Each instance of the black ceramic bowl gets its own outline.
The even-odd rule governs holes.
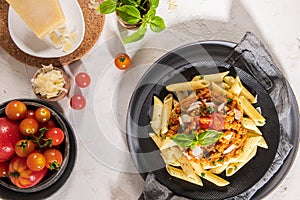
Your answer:
[[[50,195],[56,191],[66,181],[70,174],[74,165],[76,154],[76,141],[72,129],[67,121],[64,117],[59,111],[49,104],[45,102],[40,100],[26,99],[16,99],[26,104],[28,110],[34,110],[40,107],[45,107],[49,109],[51,113],[51,119],[55,122],[56,126],[62,129],[65,135],[64,142],[57,147],[61,152],[63,156],[63,161],[59,170],[55,171],[48,171],[45,177],[37,184],[29,188],[19,188],[12,183],[9,178],[0,178],[0,197],[9,198],[18,197],[15,195],[19,195],[25,198],[28,197],[32,197],[34,200],[34,197],[46,197]],[[0,117],[5,116],[5,107],[11,100],[0,105]]]

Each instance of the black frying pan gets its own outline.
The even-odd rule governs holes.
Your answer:
[[[145,177],[147,172],[153,171],[157,180],[175,193],[179,195],[194,199],[223,199],[235,196],[245,191],[253,186],[256,182],[262,178],[270,166],[276,153],[280,135],[278,116],[272,101],[263,86],[253,77],[247,72],[243,63],[239,63],[239,66],[230,66],[224,61],[234,47],[234,43],[213,41],[202,43],[200,42],[187,45],[179,48],[165,55],[152,65],[139,82],[133,95],[128,109],[127,128],[127,134],[128,144],[134,161],[139,172]],[[260,128],[269,147],[267,150],[259,148],[256,156],[232,177],[227,177],[223,174],[220,176],[231,182],[229,186],[223,187],[218,187],[211,183],[204,180],[204,186],[202,187],[186,182],[170,176],[166,171],[164,167],[164,163],[155,144],[147,134],[152,131],[150,126],[151,114],[151,110],[153,103],[153,96],[155,95],[163,99],[168,93],[165,88],[167,84],[191,80],[196,74],[209,74],[229,70],[231,75],[235,76],[238,75],[247,89],[255,95],[258,94],[258,102],[255,106],[261,107],[262,112],[266,119],[266,125]],[[276,180],[271,180],[271,185],[266,184],[253,199],[258,199],[266,195],[273,187],[279,183],[285,172],[280,172]],[[294,158],[287,160],[289,167]]]

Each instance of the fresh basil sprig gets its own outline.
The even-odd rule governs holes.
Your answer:
[[[198,135],[194,133],[188,134],[182,133],[184,134],[177,134],[171,138],[177,145],[182,147],[189,148],[194,148],[195,145],[206,146],[214,143],[222,136],[223,132],[221,132],[213,130],[207,130]]]
[[[197,142],[197,135],[194,133],[190,134],[177,134],[171,138],[177,145],[183,147],[188,148],[195,145]]]
[[[122,20],[129,24],[135,24],[139,22],[142,18],[141,19],[140,11],[133,5],[124,5],[115,9],[117,10],[119,15]]]
[[[129,43],[137,41],[143,38],[147,30],[148,25],[153,32],[160,32],[166,28],[163,18],[156,16],[156,9],[159,4],[159,0],[107,0],[102,2],[97,10],[103,14],[109,14],[117,11],[120,18],[125,22],[129,24],[136,24],[141,22],[140,28],[134,33],[124,38],[124,43]],[[149,7],[148,12],[145,7],[148,3]],[[141,14],[145,12],[147,14]]]
[[[116,10],[118,3],[116,0],[107,0],[103,2],[102,2],[98,8],[97,11],[103,14],[108,14],[112,13]]]

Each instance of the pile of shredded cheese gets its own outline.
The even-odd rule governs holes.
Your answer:
[[[31,80],[35,94],[39,94],[43,97],[44,97],[48,99],[58,96],[62,91],[68,92],[67,91],[64,87],[66,83],[66,81],[61,71],[57,70],[55,70],[52,65],[46,66],[42,65],[44,66],[38,71],[38,75],[35,78]]]

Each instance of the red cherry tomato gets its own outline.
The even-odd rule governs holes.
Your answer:
[[[15,153],[14,148],[17,141],[21,139],[22,136],[19,131],[19,123],[16,121],[11,120],[5,117],[1,117],[3,118],[0,118],[0,162],[3,162],[9,160],[14,154]]]
[[[212,119],[211,121],[211,117],[207,116],[202,116],[200,117],[199,118],[199,125],[201,129],[208,129],[210,127]]]
[[[26,157],[35,150],[35,146],[34,143],[29,140],[20,140],[16,143],[15,148],[15,150],[16,154],[20,157]]]
[[[46,165],[46,160],[43,154],[36,152],[32,152],[34,153],[29,154],[27,158],[26,159],[26,164],[30,170],[35,171],[41,171]]]
[[[217,113],[213,113],[212,116],[212,123],[210,128],[214,130],[222,130],[224,125],[224,121],[225,121],[223,116],[221,114]]]
[[[39,107],[35,112],[35,116],[36,120],[40,123],[44,123],[48,121],[51,117],[51,113],[50,110],[44,107]]]
[[[27,110],[27,114],[26,114],[25,118],[35,118],[35,111],[33,110]]]
[[[15,185],[20,188],[29,188],[37,184],[44,178],[47,173],[48,169],[46,168],[41,169],[43,170],[37,171],[33,171],[29,169],[26,163],[27,158],[23,158],[16,156],[14,159],[10,161],[9,166],[9,175],[11,182]]]
[[[51,148],[49,149],[48,149],[42,154],[45,156],[46,160],[46,167],[50,169],[51,170],[58,170],[60,167],[62,163],[63,159],[61,152],[57,149]]]
[[[9,163],[7,162],[0,162],[0,178],[4,177],[8,177],[9,165]]]
[[[127,54],[123,53],[119,54],[118,54],[115,59],[114,62],[116,67],[121,70],[125,70],[129,68],[130,66],[130,58]]]
[[[85,108],[86,104],[86,102],[85,98],[81,95],[75,95],[71,98],[70,103],[71,107],[76,110],[83,110],[81,109]]]
[[[56,126],[55,122],[51,119],[50,120],[44,123],[40,123],[39,126],[41,128],[45,128],[50,129],[56,127]]]
[[[39,129],[39,125],[37,121],[33,118],[26,118],[22,120],[19,126],[19,129],[22,134],[26,136],[29,136],[34,134],[37,133],[38,129]]]
[[[87,73],[81,72],[79,73],[75,76],[75,81],[78,86],[82,88],[85,88],[89,86],[91,81],[91,80],[90,76]]]
[[[10,102],[6,105],[5,110],[6,116],[10,119],[14,120],[18,120],[23,119],[26,115],[27,111],[27,107],[24,103],[20,101],[15,100]]]
[[[64,141],[64,133],[62,129],[55,127],[57,128],[52,128],[47,131],[45,135],[45,139],[51,139],[52,141],[52,145],[55,146],[59,145],[60,144]]]

